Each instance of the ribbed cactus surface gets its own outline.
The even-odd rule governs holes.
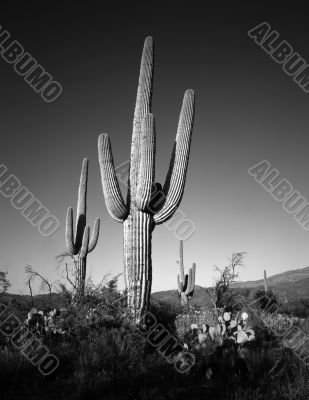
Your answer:
[[[107,134],[100,135],[98,146],[103,191],[108,212],[116,220],[124,223],[124,272],[128,298],[128,307],[137,323],[140,319],[141,315],[148,308],[150,298],[152,279],[151,238],[155,225],[163,223],[173,215],[179,205],[183,194],[189,157],[194,111],[194,93],[191,89],[185,92],[179,120],[178,128],[169,171],[163,189],[160,183],[155,182],[155,163],[156,141],[155,121],[151,111],[152,88],[153,78],[153,39],[149,36],[145,41],[143,50],[134,116],[131,148],[130,167],[128,182],[128,193],[126,201],[123,199],[115,171],[110,140]]]
[[[181,296],[181,301],[183,305],[187,305],[188,304],[188,300],[193,296],[195,283],[196,265],[195,263],[192,264],[192,268],[189,268],[188,274],[184,274],[183,248],[183,242],[184,241],[180,240],[179,258],[180,274],[177,275],[177,278],[178,290]]]
[[[75,235],[74,233],[73,210],[70,206],[67,211],[66,224],[66,240],[67,250],[72,257],[74,257],[76,266],[75,277],[75,287],[76,289],[74,295],[79,301],[84,296],[85,288],[87,254],[91,252],[96,246],[98,240],[100,225],[100,220],[98,217],[95,221],[92,235],[90,239],[90,227],[86,225],[87,197],[88,165],[88,161],[85,157],[83,161],[79,186],[77,208],[76,222]]]

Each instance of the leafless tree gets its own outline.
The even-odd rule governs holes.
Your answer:
[[[79,292],[78,287],[78,262],[74,256],[67,252],[63,252],[56,257],[56,259],[58,270],[61,275],[70,285],[73,291],[73,297]],[[89,295],[92,296],[99,296],[102,291],[106,288],[114,289],[117,285],[118,278],[123,274],[121,273],[112,277],[110,273],[106,273],[98,284],[96,284],[92,281],[91,277],[88,277],[85,284],[85,296]],[[61,290],[66,290],[64,284],[60,284]]]
[[[26,286],[28,286],[30,294],[32,307],[34,307],[33,291],[32,290],[31,281],[33,278],[33,276],[29,276],[27,277]]]
[[[216,265],[214,270],[219,273],[219,277],[215,282],[214,289],[210,290],[206,288],[205,289],[211,300],[215,308],[220,308],[229,301],[233,297],[233,293],[231,289],[232,284],[235,283],[239,275],[238,268],[243,266],[244,257],[246,253],[244,252],[239,252],[231,254],[233,256],[229,259],[229,263],[225,268],[220,268]]]
[[[71,286],[74,292],[75,293],[76,293],[78,289],[76,285],[77,279],[77,261],[74,256],[73,256],[68,252],[63,252],[56,257],[56,259],[58,270],[61,270],[61,273],[65,272],[65,278]]]
[[[27,265],[25,268],[25,272],[28,278],[27,282],[29,287],[29,283],[30,284],[32,279],[39,278],[41,282],[40,287],[41,290],[48,290],[51,299],[52,297],[52,289],[53,285],[57,282],[52,282],[52,283],[46,278],[39,273],[33,270],[33,268],[31,265]]]

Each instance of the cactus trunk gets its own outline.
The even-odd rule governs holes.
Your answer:
[[[78,256],[76,262],[77,267],[76,276],[76,280],[75,284],[76,290],[73,294],[73,298],[77,301],[79,301],[83,299],[85,293],[85,289],[86,269],[86,258],[81,258],[83,257]]]
[[[124,262],[125,282],[127,290],[127,303],[135,322],[139,321],[141,316],[146,310],[150,300],[151,287],[152,281],[152,269],[151,248],[152,232],[154,227],[153,218],[148,214],[137,210],[132,212],[124,222]]]

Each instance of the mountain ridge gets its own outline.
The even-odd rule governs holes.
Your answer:
[[[278,295],[283,302],[309,298],[309,267],[305,267],[303,268],[289,270],[267,277],[268,288],[273,290]],[[253,281],[242,281],[234,283],[231,287],[237,290],[246,291],[249,296],[253,295],[255,291],[264,288],[264,279]],[[205,304],[212,304],[205,288],[199,285],[195,285],[194,295],[191,301],[192,304],[202,305]],[[153,298],[162,301],[168,301],[174,303],[179,300],[177,290],[171,290],[159,291],[151,294]]]

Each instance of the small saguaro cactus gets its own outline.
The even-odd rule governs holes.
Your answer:
[[[86,157],[83,161],[80,179],[78,195],[77,210],[75,236],[74,238],[73,219],[73,210],[70,206],[67,211],[66,224],[66,239],[67,251],[75,259],[75,280],[74,297],[78,302],[84,297],[85,289],[87,254],[91,252],[95,247],[98,240],[100,224],[100,219],[96,218],[91,239],[90,238],[90,227],[86,223],[87,199],[88,160]]]
[[[150,300],[152,279],[151,238],[155,225],[161,224],[168,220],[178,208],[183,195],[189,156],[193,124],[194,106],[194,90],[186,90],[179,119],[178,129],[170,163],[170,168],[163,189],[160,183],[155,182],[155,157],[156,139],[154,118],[151,112],[151,108],[153,73],[153,39],[149,36],[145,41],[143,50],[133,124],[130,167],[128,181],[128,194],[125,202],[122,196],[114,166],[110,140],[107,134],[100,135],[98,145],[103,191],[108,212],[115,220],[123,223],[124,229],[124,273],[127,292],[127,301],[128,309],[136,323],[140,322],[142,314],[147,310]]]
[[[189,268],[189,272],[185,276],[184,272],[183,251],[183,242],[184,241],[180,240],[180,248],[179,261],[176,262],[179,263],[180,268],[180,272],[177,276],[178,289],[181,296],[181,302],[183,305],[187,305],[189,300],[192,298],[194,291],[195,284],[196,264],[194,263],[192,264],[192,268]]]
[[[268,289],[267,278],[266,270],[264,270],[264,290],[266,293]]]

